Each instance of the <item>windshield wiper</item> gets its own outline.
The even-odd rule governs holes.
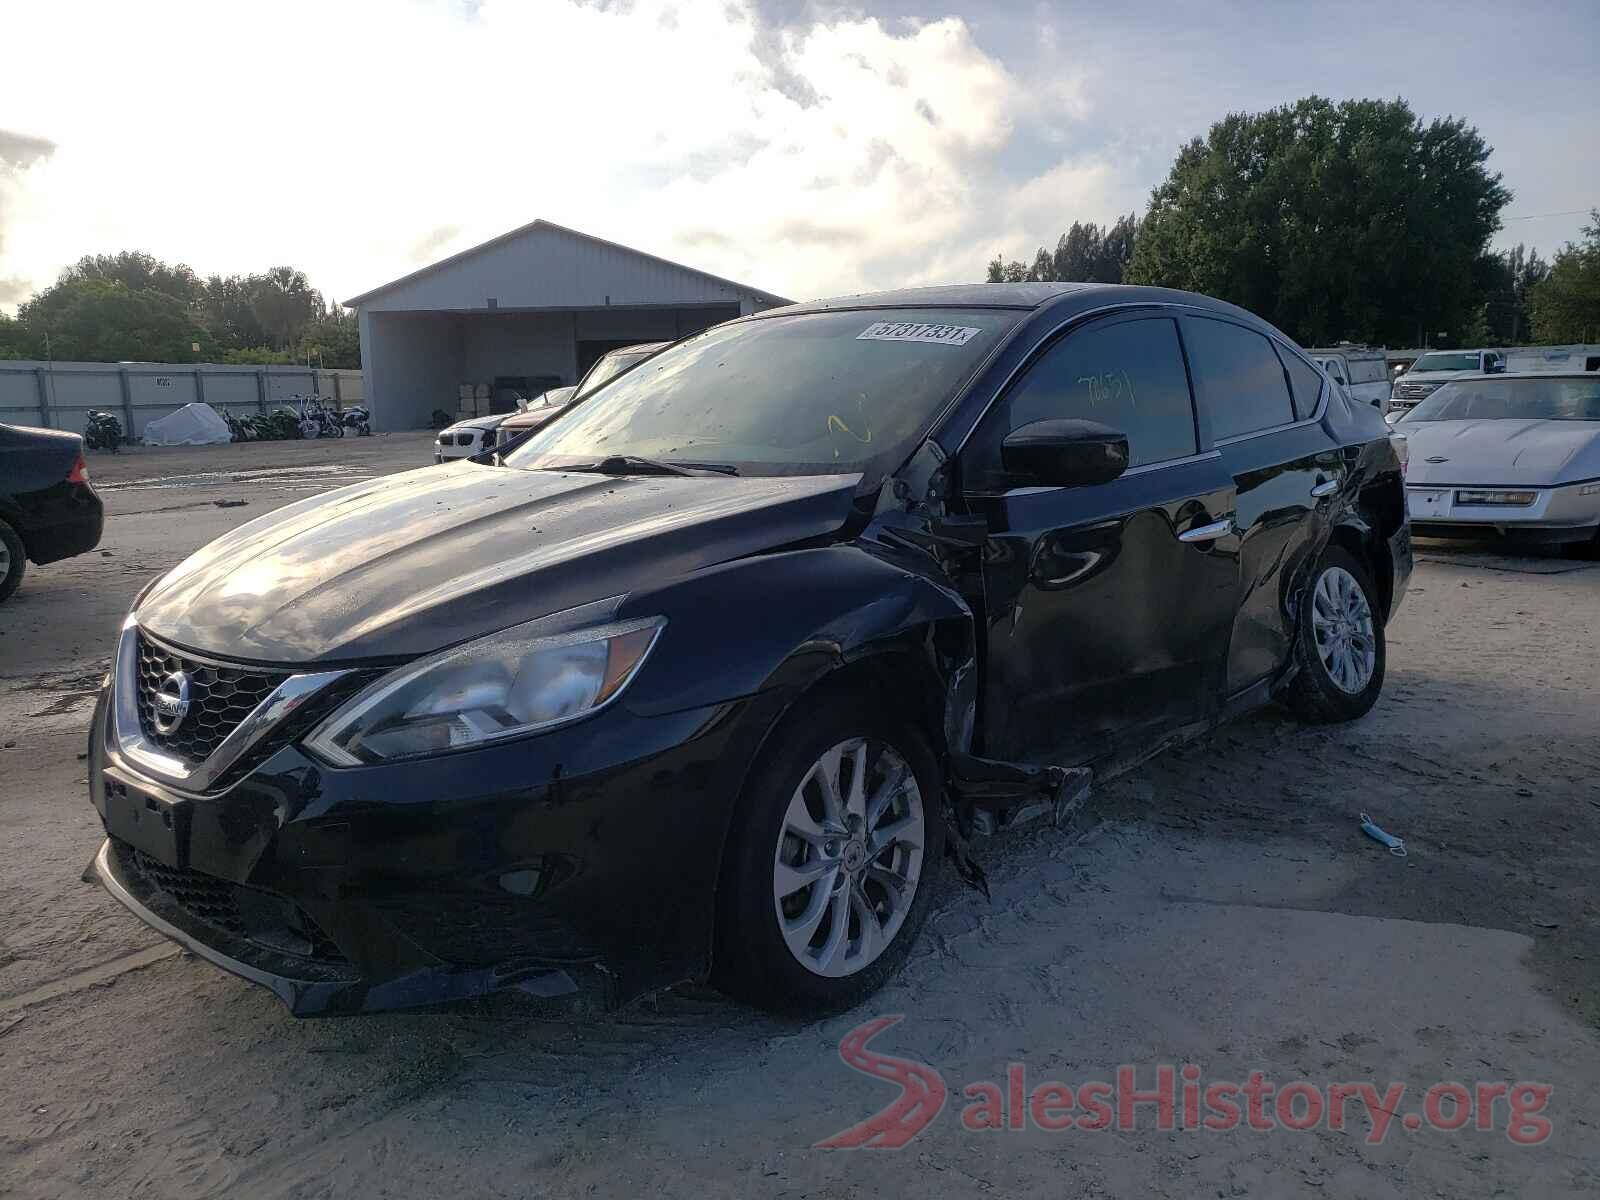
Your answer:
[[[675,464],[632,455],[612,455],[593,463],[561,468],[565,470],[617,475],[638,474],[650,474],[692,476],[699,471],[718,471],[725,474],[737,474],[736,468],[723,464]]]

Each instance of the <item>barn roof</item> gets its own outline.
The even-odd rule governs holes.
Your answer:
[[[661,271],[700,280],[718,288],[748,295],[767,305],[786,305],[793,302],[764,290],[734,281],[544,220],[536,220],[433,263],[344,301],[347,307],[356,307],[380,297],[385,297],[466,264],[471,260],[521,241],[539,238],[567,240],[617,256],[626,256]]]

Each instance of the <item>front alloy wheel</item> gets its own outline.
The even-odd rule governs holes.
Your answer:
[[[906,958],[933,901],[944,845],[943,785],[938,763],[920,727],[890,715],[892,705],[839,683],[805,697],[766,737],[764,751],[751,770],[732,818],[719,888],[712,975],[715,984],[735,997],[771,1010],[807,1016],[839,1011],[860,1001],[888,980]]]
[[[772,895],[785,943],[797,962],[819,976],[848,976],[874,963],[899,933],[917,893],[923,863],[925,815],[922,795],[910,766],[892,747],[860,737],[837,743],[815,760],[791,797],[774,856]]]

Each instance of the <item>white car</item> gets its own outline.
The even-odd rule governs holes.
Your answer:
[[[1457,351],[1430,351],[1425,353],[1394,381],[1390,404],[1390,418],[1395,420],[1434,392],[1437,388],[1450,381],[1478,374],[1493,374],[1505,371],[1505,360],[1499,352],[1491,350],[1461,350]]]
[[[462,420],[441,430],[437,436],[434,448],[434,463],[469,457],[494,446],[496,433],[501,423],[515,413],[505,413]]]
[[[1532,372],[1469,376],[1443,385],[1398,421],[1394,432],[1406,439],[1408,454],[1406,484],[1407,508],[1414,534],[1422,536],[1496,536],[1523,543],[1564,544],[1586,555],[1600,554],[1600,375]]]

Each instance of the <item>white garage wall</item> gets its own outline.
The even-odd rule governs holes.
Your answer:
[[[463,340],[459,317],[449,314],[389,313],[362,311],[360,315],[363,369],[373,428],[387,431],[429,427],[432,410],[441,409],[453,415],[457,407],[458,389],[463,379]]]

